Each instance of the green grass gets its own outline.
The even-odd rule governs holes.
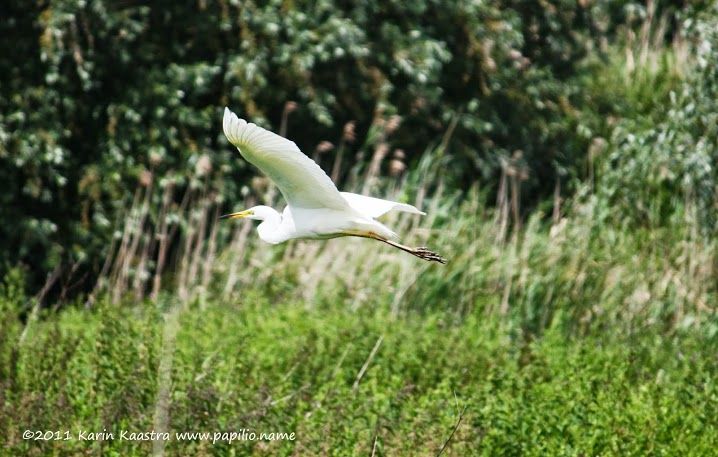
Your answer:
[[[477,310],[461,317],[439,310],[392,315],[387,305],[350,311],[345,305],[308,308],[301,302],[274,303],[249,291],[236,301],[195,302],[184,307],[166,302],[164,311],[150,305],[117,307],[102,305],[92,310],[70,309],[37,320],[20,345],[21,324],[7,315],[12,308],[6,298],[3,319],[0,437],[5,455],[148,455],[153,449],[150,441],[23,441],[22,430],[99,431],[151,431],[157,422],[158,384],[168,388],[166,428],[170,433],[240,431],[296,433],[293,441],[214,443],[203,441],[167,441],[165,455],[372,455],[436,455],[446,442],[444,455],[708,455],[718,447],[718,392],[714,380],[718,372],[715,340],[698,331],[674,332],[670,337],[653,325],[633,333],[607,332],[570,338],[563,329],[551,325],[541,335],[531,339]],[[160,364],[172,381],[165,385]]]
[[[208,284],[189,283],[186,301],[171,281],[156,301],[113,300],[111,286],[88,308],[82,304],[34,313],[34,301],[24,296],[21,269],[13,270],[0,286],[0,451],[9,456],[24,455],[335,455],[457,455],[707,455],[718,447],[718,394],[716,246],[714,239],[701,235],[697,220],[679,212],[665,227],[639,227],[626,223],[590,193],[564,205],[563,214],[551,222],[537,211],[518,229],[509,227],[472,192],[459,204],[448,198],[435,200],[426,225],[414,225],[410,219],[394,219],[391,226],[403,227],[411,244],[430,239],[451,261],[445,266],[428,264],[364,240],[335,240],[323,243],[298,242],[271,248],[252,241],[226,248],[211,262],[196,256],[209,269]],[[214,432],[294,433],[294,440],[243,440],[211,442]],[[70,439],[38,441],[22,439],[24,430],[69,432]],[[169,441],[120,440],[121,432],[149,433],[168,431]],[[79,432],[113,432],[115,439],[79,441]],[[208,439],[178,440],[175,433],[208,432]]]

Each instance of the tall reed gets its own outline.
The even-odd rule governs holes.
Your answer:
[[[98,282],[98,292],[107,292],[117,304],[125,297],[156,300],[162,292],[180,299],[183,304],[197,299],[201,305],[209,296],[241,301],[248,291],[259,291],[277,300],[299,300],[308,308],[343,303],[355,309],[368,306],[390,306],[394,315],[438,307],[457,320],[470,311],[500,316],[521,331],[538,332],[550,325],[564,325],[571,331],[584,332],[605,325],[662,325],[677,328],[705,323],[716,310],[716,244],[697,230],[697,219],[687,212],[677,225],[663,230],[625,230],[607,215],[611,207],[596,197],[590,183],[570,201],[563,201],[558,190],[551,213],[523,214],[520,205],[521,181],[527,178],[528,170],[522,167],[520,151],[505,163],[495,209],[488,209],[485,196],[478,187],[459,192],[448,191],[442,180],[442,163],[445,144],[430,150],[411,172],[393,175],[386,162],[393,156],[380,135],[375,143],[361,146],[375,155],[366,170],[353,170],[339,188],[417,204],[429,213],[424,218],[402,213],[391,214],[383,221],[400,233],[405,243],[430,246],[449,258],[448,265],[429,264],[370,240],[345,238],[322,241],[294,241],[275,247],[259,241],[251,221],[219,221],[217,215],[228,209],[246,208],[265,201],[275,192],[260,179],[243,200],[226,207],[214,181],[205,176],[186,187],[178,205],[172,196],[177,189],[170,181],[138,187],[105,275]],[[149,208],[146,196],[150,191],[163,193],[160,208]]]

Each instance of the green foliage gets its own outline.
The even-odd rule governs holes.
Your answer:
[[[663,228],[625,230],[604,214],[611,209],[595,196],[576,200],[551,227],[537,214],[511,236],[475,192],[468,199],[434,209],[433,240],[451,260],[447,266],[429,265],[387,252],[383,246],[350,239],[335,244],[299,243],[274,249],[245,244],[251,257],[238,265],[245,276],[230,293],[222,293],[224,271],[218,270],[211,287],[185,303],[172,293],[136,305],[99,299],[91,310],[72,307],[21,325],[17,317],[25,298],[18,293],[19,269],[7,281],[0,302],[0,321],[11,329],[0,344],[5,369],[1,378],[0,438],[13,455],[91,452],[120,455],[147,455],[152,447],[150,441],[25,441],[19,435],[24,429],[133,431],[205,432],[242,431],[296,433],[295,441],[214,443],[199,439],[165,442],[165,454],[272,455],[321,454],[436,455],[461,417],[461,422],[447,446],[449,455],[646,455],[704,455],[716,447],[718,394],[713,380],[718,373],[714,350],[718,329],[716,319],[715,240],[697,233],[698,222],[671,221]],[[230,268],[239,261],[230,255],[225,262]]]
[[[190,2],[123,2],[64,0],[34,4],[13,0],[5,4],[0,62],[0,179],[8,190],[0,198],[0,219],[7,221],[0,230],[0,264],[28,263],[35,287],[57,263],[82,264],[90,279],[98,273],[115,229],[121,226],[134,189],[140,186],[188,188],[205,180],[228,201],[237,199],[252,170],[226,144],[220,129],[221,109],[227,104],[243,116],[269,127],[280,128],[285,101],[296,100],[298,108],[288,117],[287,132],[309,155],[322,140],[336,141],[345,122],[356,121],[358,141],[344,146],[352,150],[343,167],[366,166],[378,141],[403,150],[412,164],[455,122],[446,177],[459,186],[481,179],[492,185],[504,161],[518,151],[529,170],[528,201],[551,192],[557,172],[579,176],[588,139],[576,129],[578,107],[586,100],[575,77],[580,59],[623,18],[621,2],[604,7],[566,1],[446,2],[427,0],[411,2],[240,2],[225,0]],[[398,114],[404,120],[389,140],[370,135],[388,116]],[[162,191],[152,192],[151,207],[160,206]],[[209,160],[209,169],[199,174],[197,164]],[[329,166],[335,157],[320,157]]]
[[[52,317],[48,322],[37,327],[29,327],[26,339],[19,338],[20,331],[5,333],[0,348],[1,354],[12,353],[11,364],[3,358],[3,371],[0,381],[3,401],[1,425],[6,431],[3,449],[10,449],[9,443],[17,439],[26,444],[17,447],[13,455],[23,449],[31,454],[50,452],[57,443],[26,440],[21,439],[24,429],[54,430],[83,428],[96,432],[117,427],[132,429],[151,429],[152,412],[147,413],[144,406],[154,400],[156,385],[156,364],[154,355],[158,342],[153,332],[157,330],[155,323],[149,321],[151,314],[146,309],[143,319],[133,319],[116,309],[103,308],[102,313],[91,314],[75,311]],[[87,442],[82,448],[105,454],[109,443]],[[1,318],[10,320],[17,317],[5,311]],[[3,305],[10,299],[4,295],[0,300]]]
[[[662,101],[640,116],[620,122],[612,132],[608,154],[600,162],[598,188],[600,197],[614,209],[613,218],[631,225],[658,227],[666,225],[670,219],[688,220],[699,219],[703,232],[715,234],[716,221],[715,210],[718,197],[715,184],[718,179],[715,165],[718,160],[718,72],[714,63],[718,58],[718,11],[715,6],[685,20],[685,33],[688,39],[697,43],[695,61],[682,83],[668,92],[669,97],[653,94],[641,94],[643,99]],[[653,85],[658,94],[666,94],[665,87],[659,83]]]
[[[387,308],[354,312],[338,306],[333,310],[307,310],[293,303],[279,304],[249,293],[236,303],[211,303],[203,309],[191,307],[181,312],[173,353],[169,432],[215,431],[295,432],[296,441],[213,443],[199,440],[166,442],[165,455],[369,455],[376,446],[376,455],[434,455],[444,445],[463,410],[463,417],[447,448],[447,455],[704,455],[716,447],[718,392],[713,381],[718,371],[713,349],[716,342],[693,330],[666,339],[654,325],[630,334],[600,333],[574,340],[555,327],[534,341],[515,340],[498,321],[478,311],[454,322],[442,310],[393,318]],[[68,310],[41,323],[23,346],[18,346],[17,376],[10,386],[3,380],[2,447],[13,455],[100,453],[107,455],[148,455],[153,443],[146,441],[30,441],[21,439],[23,429],[53,430],[150,431],[156,406],[158,335],[167,324],[149,308],[119,310],[103,305],[93,312]]]

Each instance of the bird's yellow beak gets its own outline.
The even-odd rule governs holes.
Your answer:
[[[238,219],[247,217],[252,215],[255,213],[251,210],[246,210],[238,212],[237,212],[224,215],[220,216],[220,219]]]

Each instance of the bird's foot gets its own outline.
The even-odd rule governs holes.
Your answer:
[[[424,260],[431,261],[440,262],[438,263],[447,264],[447,260],[443,257],[437,253],[430,250],[426,247],[418,247],[413,249],[412,254]]]

